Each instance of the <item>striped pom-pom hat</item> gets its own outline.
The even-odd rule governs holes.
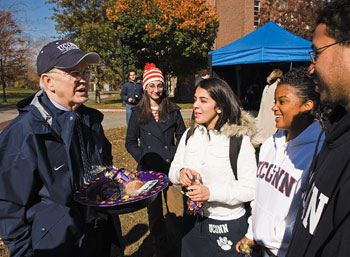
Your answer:
[[[161,81],[163,84],[164,82],[164,77],[160,69],[158,68],[156,68],[155,64],[151,63],[146,63],[143,75],[143,88],[145,91],[146,85],[153,81]]]

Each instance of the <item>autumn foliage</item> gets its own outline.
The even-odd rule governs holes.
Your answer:
[[[320,9],[324,6],[325,0],[261,0],[260,19],[260,25],[264,25],[266,23],[270,20],[275,22],[284,28],[293,33],[301,37],[311,40],[315,23],[317,12]]]
[[[113,7],[107,10],[107,15],[109,19],[117,24],[117,28],[121,35],[123,44],[130,48],[139,61],[140,68],[147,62],[153,62],[167,73],[181,74],[192,71],[206,64],[207,53],[211,48],[215,40],[218,27],[218,20],[215,9],[208,4],[203,0],[117,0]]]

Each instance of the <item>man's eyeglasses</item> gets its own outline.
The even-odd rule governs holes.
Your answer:
[[[309,54],[310,59],[312,64],[315,64],[318,57],[321,53],[329,47],[348,41],[349,40],[345,40],[337,42],[321,47],[316,49],[308,52]]]
[[[61,74],[70,76],[76,79],[80,79],[83,78],[87,79],[90,78],[90,71],[87,69],[83,71],[75,70],[71,71],[57,70],[50,71],[49,73],[61,73]],[[58,72],[59,71],[61,72]]]

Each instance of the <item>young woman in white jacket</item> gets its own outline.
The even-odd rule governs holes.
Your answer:
[[[180,141],[173,161],[170,168],[169,177],[172,183],[185,185],[189,191],[188,196],[191,200],[203,203],[201,215],[185,216],[186,222],[185,233],[182,240],[182,257],[219,256],[240,256],[234,249],[235,243],[243,237],[247,230],[244,203],[252,200],[255,194],[255,176],[257,168],[254,148],[249,137],[255,134],[254,121],[250,115],[242,110],[238,100],[229,86],[224,80],[212,78],[201,81],[195,90],[192,121],[189,129],[185,132]],[[230,136],[242,136],[242,141],[237,161],[237,170],[238,180],[236,180],[230,164],[229,153],[229,146]],[[197,185],[190,185],[195,176],[201,183]]]
[[[275,104],[272,109],[275,115],[276,126],[279,131],[265,141],[261,147],[257,175],[256,199],[252,203],[252,216],[249,220],[249,231],[246,235],[236,246],[237,252],[242,245],[247,244],[251,245],[258,244],[263,248],[263,257],[273,256],[284,257],[288,248],[299,206],[301,202],[302,187],[307,177],[309,168],[314,155],[321,149],[324,139],[320,123],[315,118],[315,110],[318,105],[319,94],[315,92],[315,86],[312,79],[308,77],[306,68],[295,68],[285,74],[275,92]]]

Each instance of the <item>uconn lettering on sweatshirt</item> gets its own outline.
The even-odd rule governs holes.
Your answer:
[[[313,235],[317,226],[319,222],[324,209],[326,206],[328,202],[329,198],[321,192],[319,192],[319,189],[313,184],[312,188],[306,198],[307,199],[303,201],[303,208],[302,223],[306,230],[307,229],[310,234]]]
[[[259,168],[258,168],[256,177],[259,179],[265,180],[266,182],[271,184],[273,186],[279,191],[286,196],[289,197],[295,184],[296,180],[296,179],[283,169],[272,163],[271,163],[263,161],[259,162]]]

